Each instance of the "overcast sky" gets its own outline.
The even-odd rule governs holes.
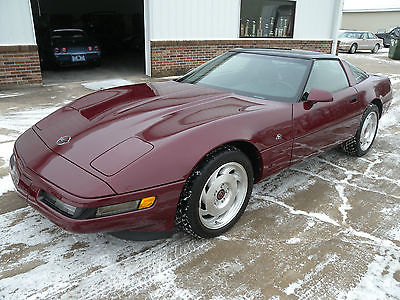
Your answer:
[[[400,0],[344,0],[344,9],[373,9],[392,8],[400,8]]]

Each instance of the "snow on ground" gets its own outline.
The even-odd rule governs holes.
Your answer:
[[[121,79],[112,79],[110,80],[100,81],[84,83],[82,85],[87,88],[93,90],[101,90],[103,89],[116,87],[120,86],[129,85],[133,84],[133,82],[127,80]]]
[[[48,104],[52,106],[46,106],[34,108],[30,108],[20,111],[10,110],[5,113],[0,113],[0,168],[5,168],[8,166],[10,157],[12,153],[14,143],[18,136],[37,122],[60,107]],[[6,192],[14,189],[10,175],[7,175],[0,178],[0,196]]]
[[[353,159],[333,150],[283,171],[256,185],[246,213],[235,227],[223,236],[209,240],[197,240],[181,233],[162,241],[132,242],[120,240],[105,234],[78,235],[66,232],[56,226],[28,206],[1,214],[0,249],[0,298],[13,299],[83,298],[88,299],[113,298],[188,299],[208,298],[213,299],[283,299],[291,296],[302,299],[327,298],[352,299],[400,299],[400,226],[397,221],[400,216],[400,176],[397,167],[400,163],[399,141],[400,107],[400,74],[389,74],[396,89],[391,109],[380,121],[379,133],[371,153],[360,159]],[[0,170],[6,169],[14,141],[23,131],[60,106],[49,103],[44,105],[22,109],[11,107],[0,114]],[[4,171],[0,176],[0,196],[13,189],[10,176]],[[374,61],[383,55],[366,57]]]
[[[17,97],[23,95],[22,93],[14,92],[12,93],[0,93],[0,98],[4,98]]]

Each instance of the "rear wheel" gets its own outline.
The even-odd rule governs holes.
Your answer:
[[[371,148],[377,132],[379,120],[379,112],[378,107],[374,104],[370,104],[366,109],[363,114],[361,121],[355,136],[341,145],[344,152],[350,155],[359,157],[365,155]]]
[[[352,45],[349,50],[349,53],[354,54],[357,50],[358,47],[356,43],[352,44]]]
[[[177,225],[185,231],[197,237],[209,238],[217,236],[227,231],[236,223],[243,213],[246,207],[250,197],[254,180],[252,165],[250,161],[244,153],[232,146],[225,146],[208,154],[189,176],[181,194],[178,206],[176,220]]]
[[[380,47],[380,45],[378,44],[374,45],[376,46],[370,51],[373,53],[377,53],[379,51]]]

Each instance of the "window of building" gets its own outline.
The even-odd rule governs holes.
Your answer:
[[[338,60],[316,60],[311,71],[308,82],[305,89],[305,92],[309,93],[313,88],[318,89],[325,90],[332,93],[343,89],[349,87],[349,84],[345,73]]]
[[[240,37],[281,38],[289,38],[293,37],[294,20],[296,1],[258,0],[241,0]]]

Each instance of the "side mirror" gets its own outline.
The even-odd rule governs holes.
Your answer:
[[[333,97],[331,93],[327,91],[318,89],[312,89],[303,103],[304,107],[304,109],[308,110],[311,109],[314,104],[318,102],[331,102],[333,101]]]
[[[333,97],[331,93],[327,91],[318,89],[312,89],[307,97],[306,101],[314,103],[321,102],[331,102],[333,101]]]

